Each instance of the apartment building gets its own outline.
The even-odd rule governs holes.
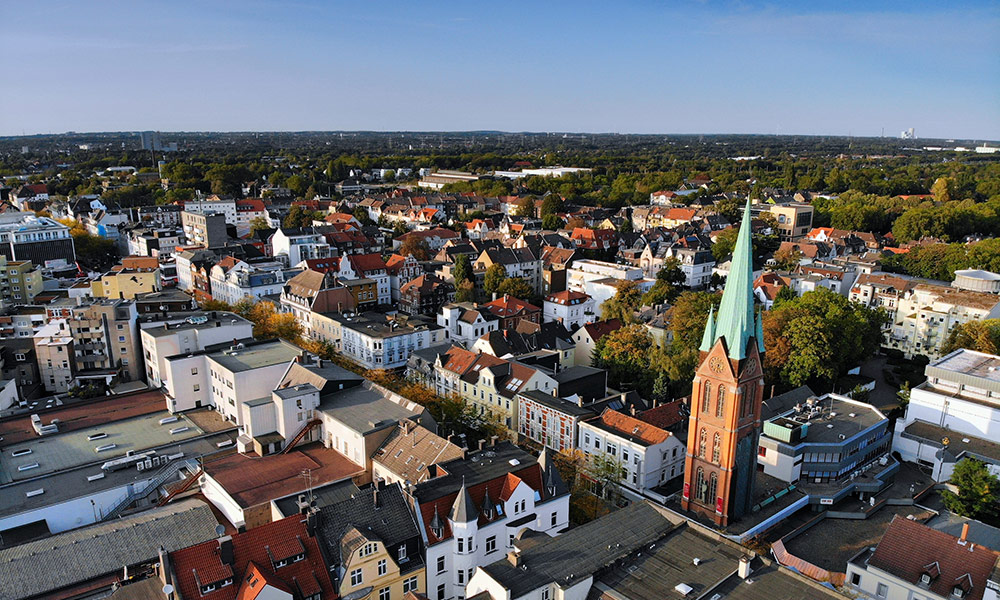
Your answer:
[[[382,314],[369,312],[354,314],[330,313],[329,317],[338,322],[340,331],[340,342],[336,345],[339,351],[352,360],[367,369],[395,369],[405,366],[411,354],[415,351],[445,342],[445,330],[430,320],[422,318],[388,317]]]
[[[72,385],[75,378],[76,364],[74,358],[74,344],[69,325],[65,319],[51,320],[44,325],[33,336],[36,358],[42,384],[46,391],[53,393],[66,393]]]
[[[90,283],[93,296],[100,298],[111,298],[134,299],[136,295],[160,291],[162,286],[159,261],[154,257],[146,257],[130,256],[122,259],[121,263],[100,278]]]
[[[369,279],[375,283],[378,304],[390,304],[393,297],[391,292],[390,277],[386,263],[379,254],[350,254],[340,258],[339,269],[337,273],[338,278],[343,281],[350,281],[362,279]]]
[[[195,199],[184,202],[184,211],[187,212],[206,215],[211,214],[219,214],[223,215],[225,224],[236,225],[238,221],[237,201],[232,198],[226,197],[221,197],[215,194],[208,196]]]
[[[0,305],[4,307],[31,303],[35,296],[42,291],[43,285],[41,270],[36,267],[29,261],[8,260],[5,255],[0,254]]]
[[[176,376],[168,368],[174,365],[168,361],[168,357],[201,352],[213,346],[236,340],[252,340],[252,323],[233,313],[215,311],[195,316],[171,320],[151,326],[144,327],[140,324],[140,342],[144,358],[147,381],[152,388],[166,387],[168,382]]]
[[[47,261],[63,261],[73,264],[76,260],[74,243],[68,227],[48,217],[40,217],[31,212],[10,212],[0,214],[0,254],[9,260],[28,261],[43,267]]]
[[[125,235],[128,254],[135,256],[168,257],[174,254],[178,246],[183,246],[187,243],[182,227],[139,228],[131,230]]]
[[[297,268],[289,268],[279,261],[249,263],[230,257],[225,257],[210,269],[210,281],[213,299],[233,305],[244,299],[258,300],[265,296],[280,294],[286,282],[302,271]]]
[[[778,233],[781,241],[794,241],[805,237],[812,229],[814,209],[811,205],[796,203],[770,205],[768,210],[774,217],[777,224]]]
[[[569,492],[547,452],[538,459],[507,441],[491,446],[485,446],[463,458],[441,463],[437,476],[416,485],[411,495],[426,553],[426,588],[428,597],[445,600],[465,597],[467,585],[478,568],[498,560],[514,548],[520,535],[526,530],[554,536],[568,526]]]
[[[91,302],[72,307],[67,325],[74,342],[74,358],[77,378],[103,378],[107,380],[115,376],[123,381],[138,381],[143,379],[143,361],[139,344],[136,307],[133,301],[118,299],[96,299]]]
[[[271,239],[272,251],[274,257],[284,262],[289,266],[298,266],[302,261],[332,257],[332,250],[324,235],[315,231],[311,226],[304,228],[281,228],[275,231]]]
[[[889,311],[891,319],[886,331],[883,347],[901,350],[905,356],[924,355],[932,359],[940,358],[940,349],[951,330],[957,326],[975,320],[990,319],[1000,317],[1000,297],[990,293],[961,290],[945,286],[919,282],[900,296],[895,311]]]
[[[499,264],[503,266],[509,278],[517,277],[525,280],[529,283],[536,294],[541,294],[543,290],[542,283],[542,261],[534,254],[530,248],[508,248],[498,247],[484,250],[473,262],[474,271],[484,271],[494,264]]]
[[[543,305],[543,321],[548,322],[557,321],[563,324],[568,330],[574,330],[580,327],[596,318],[594,302],[590,296],[581,292],[567,290],[548,295],[545,299]]]
[[[470,347],[483,335],[489,332],[498,330],[500,326],[500,319],[491,312],[472,303],[450,303],[443,306],[440,313],[436,316],[438,325],[444,328],[447,333],[446,337],[455,342],[464,344]]]
[[[227,228],[227,217],[221,213],[199,213],[186,210],[181,213],[182,229],[188,244],[207,248],[223,246],[229,239]]]

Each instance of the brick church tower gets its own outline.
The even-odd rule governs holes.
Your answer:
[[[681,508],[707,516],[720,526],[724,526],[750,512],[753,502],[753,488],[756,470],[758,439],[761,426],[761,406],[764,388],[762,365],[764,350],[761,317],[754,311],[750,204],[748,200],[734,250],[730,271],[717,315],[710,313],[700,348],[700,363],[693,380],[691,408]]]

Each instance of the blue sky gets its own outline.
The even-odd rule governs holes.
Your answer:
[[[706,1],[378,2],[267,1],[133,2],[0,0],[4,32],[0,39],[0,60],[6,84],[0,98],[0,135],[117,130],[466,130],[873,135],[896,135],[912,126],[919,136],[1000,140],[1000,2],[862,2],[853,0],[804,2]]]

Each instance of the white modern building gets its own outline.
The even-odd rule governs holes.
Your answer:
[[[572,331],[597,318],[594,300],[585,293],[567,290],[548,295],[544,300],[543,307],[543,322],[559,321],[568,329]]]
[[[393,369],[405,366],[410,356],[414,351],[437,345],[445,341],[445,329],[435,324],[419,319],[410,319],[405,322],[389,319],[378,313],[363,313],[350,316],[342,314],[330,314],[331,318],[340,324],[340,341],[339,350],[347,357],[368,369]]]
[[[905,415],[896,421],[893,450],[899,453],[904,461],[913,462],[930,469],[934,481],[948,481],[956,463],[964,458],[971,457],[986,462],[992,472],[1000,475],[1000,447],[996,442],[1000,437],[1000,357],[965,349],[959,349],[927,365],[925,369],[927,380],[912,389]]]
[[[146,369],[147,381],[151,387],[156,388],[166,385],[173,377],[167,357],[201,352],[210,346],[238,340],[252,339],[252,323],[236,314],[225,312],[213,313],[158,323],[154,326],[144,328],[140,322],[140,338]]]
[[[483,335],[491,331],[499,330],[500,319],[485,310],[479,310],[473,303],[451,303],[443,306],[441,312],[437,317],[437,324],[445,329],[447,338],[454,342],[462,343],[469,347]]]
[[[330,245],[322,234],[314,233],[311,228],[303,228],[299,229],[277,229],[271,239],[273,256],[281,260],[290,266],[295,266],[305,260],[330,257],[332,253]]]

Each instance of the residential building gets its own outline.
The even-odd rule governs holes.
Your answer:
[[[7,307],[17,305],[31,304],[36,295],[42,291],[43,287],[41,270],[29,261],[8,260],[5,255],[0,254],[0,306]]]
[[[433,252],[440,250],[447,242],[460,239],[462,235],[451,229],[436,227],[431,229],[411,231],[393,239],[393,250],[397,249],[407,240],[414,237],[424,241],[428,244],[429,249]]]
[[[0,379],[16,382],[19,400],[27,400],[36,398],[42,391],[38,366],[32,339],[15,338],[4,340],[0,347]]]
[[[170,227],[148,228],[139,228],[128,231],[126,235],[126,243],[128,254],[135,256],[166,257],[172,256],[179,246],[184,246],[187,242],[183,230],[179,225]]]
[[[595,308],[593,298],[581,292],[567,290],[550,294],[545,299],[543,305],[544,322],[556,321],[561,323],[568,329],[572,331],[595,319]]]
[[[425,272],[413,255],[409,255],[392,254],[385,262],[387,271],[390,278],[391,301],[396,302],[400,300],[402,287]],[[436,314],[437,310],[433,310],[430,314]]]
[[[378,313],[367,312],[347,315],[333,313],[328,316],[340,324],[340,342],[337,348],[343,355],[367,369],[396,369],[404,366],[413,351],[442,343],[445,339],[445,330],[427,319],[391,317]]]
[[[317,532],[324,546],[336,592],[344,599],[364,596],[386,600],[425,593],[425,568],[422,538],[401,485],[397,483],[385,485],[377,481],[372,486],[358,491],[349,498],[321,508],[316,516],[318,523]]]
[[[376,298],[373,282],[364,283],[350,288],[335,285],[331,280],[332,276],[308,269],[287,280],[282,289],[280,298],[281,310],[295,315],[303,330],[303,335],[309,337],[314,336],[313,316],[319,314],[348,312],[374,305]],[[332,343],[339,343],[339,336],[326,340]]]
[[[956,464],[968,456],[984,462],[993,473],[1000,474],[1000,446],[995,441],[1000,438],[1000,357],[965,349],[958,349],[941,358],[934,360],[925,367],[926,381],[913,388],[904,415],[896,420],[892,451],[898,452],[904,461],[916,463],[929,470],[934,481],[943,482],[949,480]]]
[[[222,246],[229,240],[227,229],[227,216],[221,213],[202,213],[185,210],[181,214],[183,232],[188,244],[207,248]]]
[[[213,346],[236,340],[249,340],[253,338],[252,332],[253,326],[251,322],[233,313],[214,312],[160,323],[154,326],[140,327],[139,333],[145,365],[147,381],[152,388],[167,387],[169,381],[175,377],[182,378],[187,374],[179,373],[172,373],[168,367],[175,366],[167,361],[169,357],[201,352]]]
[[[828,505],[854,493],[874,494],[882,490],[898,468],[898,463],[889,456],[892,445],[892,434],[888,427],[889,419],[872,405],[835,394],[828,394],[819,398],[813,397],[765,421],[758,443],[757,462],[765,474],[810,490],[809,484],[824,484],[822,493],[810,495],[810,503]]]
[[[548,322],[540,325],[526,320],[517,321],[515,328],[487,332],[472,345],[472,350],[479,351],[501,358],[512,358],[530,364],[544,367],[556,372],[557,378],[574,366],[574,345],[573,336],[560,322]]]
[[[876,547],[866,548],[847,563],[845,588],[857,597],[881,600],[901,600],[905,599],[948,600],[971,599],[996,600],[1000,588],[1000,554],[986,546],[969,542],[964,532],[959,538],[939,531],[919,522],[896,515]]]
[[[685,440],[681,440],[671,432],[636,418],[608,408],[598,416],[583,420],[579,424],[578,440],[580,449],[591,459],[599,456],[621,465],[622,477],[619,483],[626,496],[634,500],[641,498],[644,492],[660,486],[683,473],[685,457]]]
[[[891,320],[885,332],[883,347],[901,350],[906,357],[924,355],[934,359],[940,357],[940,350],[952,329],[967,322],[1000,317],[1000,297],[990,293],[961,290],[946,286],[924,283],[918,283],[900,296],[895,311],[889,311]]]
[[[192,600],[206,598],[212,600],[257,599],[266,600],[320,600],[336,598],[336,594],[317,541],[314,518],[311,514],[309,519],[293,516],[245,531],[220,536],[216,539],[170,553],[169,558],[172,586],[180,600]]]
[[[343,281],[348,281],[364,279],[372,280],[376,286],[378,304],[390,304],[392,299],[390,280],[386,263],[379,254],[350,254],[340,258],[339,270],[336,275]]]
[[[464,457],[466,450],[426,428],[405,418],[397,424],[374,453],[372,457],[372,480],[385,482],[389,484],[398,483],[404,486],[420,483],[431,477],[431,467],[436,464]]]
[[[691,246],[672,245],[670,249],[671,255],[679,261],[681,270],[685,277],[684,287],[697,290],[704,288],[709,284],[716,262],[710,248],[698,244]]]
[[[530,248],[523,247],[521,248],[492,248],[484,250],[473,262],[474,271],[484,271],[494,264],[499,264],[503,266],[509,278],[518,277],[524,279],[538,295],[542,294],[542,261],[534,254]]]
[[[38,365],[40,378],[45,390],[54,393],[66,393],[70,388],[75,378],[76,363],[74,359],[74,344],[69,325],[65,319],[50,320],[33,335],[34,341],[35,354]]]
[[[589,294],[594,300],[595,309],[599,309],[605,300],[613,296],[617,282],[627,280],[640,282],[643,278],[643,272],[641,268],[622,265],[608,262],[586,259],[573,260],[572,265],[566,269],[567,275],[566,289],[577,292]],[[652,282],[645,287],[651,287]]]
[[[411,315],[423,315],[431,317],[435,317],[445,305],[453,302],[455,294],[454,285],[434,274],[425,274],[417,277],[404,284],[400,289],[400,296],[398,300],[398,307],[401,312]]]
[[[693,381],[684,481],[681,504],[683,509],[697,512],[723,527],[749,513],[753,505],[753,488],[756,475],[756,457],[761,420],[761,405],[764,387],[762,364],[764,345],[761,316],[756,313],[754,306],[750,205],[748,201],[734,249],[730,272],[718,312],[718,320],[710,313],[700,348],[700,362]]]
[[[74,342],[74,361],[76,365],[76,377],[103,380],[110,384],[113,378],[125,382],[143,380],[143,358],[139,348],[137,314],[134,302],[120,299],[96,299],[91,302],[72,307],[67,325]]]
[[[316,232],[314,228],[308,227],[304,228],[281,228],[275,231],[271,239],[272,252],[274,257],[281,260],[289,266],[297,266],[303,261],[312,259],[327,258],[332,256],[331,246],[326,240],[323,234]]]
[[[810,204],[790,203],[772,205],[767,209],[774,216],[781,241],[793,241],[801,239],[812,230],[814,208]]]
[[[29,261],[41,267],[48,261],[63,261],[73,264],[76,260],[74,243],[68,227],[48,217],[41,217],[29,212],[10,212],[0,214],[0,253],[9,260]]]
[[[518,361],[499,358],[483,353],[476,353],[456,347],[450,350],[445,357],[440,357],[435,365],[439,395],[457,394],[481,415],[488,415],[514,432],[518,431],[518,417],[517,394],[524,391],[535,390],[554,392],[559,388],[556,380],[544,370],[531,367]]]
[[[529,531],[547,535],[556,535],[568,526],[569,491],[554,465],[552,457],[547,451],[538,459],[507,441],[471,452],[468,456],[439,464],[436,476],[416,485],[411,493],[421,535],[426,548],[426,588],[428,597],[443,600],[466,597],[466,587],[477,572],[515,547],[520,536]]]
[[[586,324],[573,333],[573,338],[576,344],[574,350],[574,365],[591,366],[593,362],[593,355],[597,341],[605,335],[624,326],[618,318],[605,321],[598,321]]]
[[[147,206],[138,208],[138,216],[141,223],[151,225],[155,227],[176,227],[181,226],[181,214],[185,208],[178,205],[167,205]]]
[[[504,294],[503,296],[482,305],[480,308],[487,311],[500,320],[500,330],[516,328],[518,323],[522,321],[538,324],[542,323],[542,309],[515,297]]]
[[[461,343],[470,346],[483,335],[491,331],[499,330],[501,320],[491,312],[471,303],[450,303],[443,306],[437,317],[437,324],[445,329],[446,337],[457,343]]]
[[[250,263],[230,257],[225,257],[212,267],[210,273],[212,295],[213,299],[233,305],[245,299],[256,301],[266,296],[276,295],[281,293],[285,284],[293,277],[302,271],[297,268],[289,268],[279,261],[259,262]]]
[[[578,448],[577,435],[579,422],[583,419],[593,417],[593,411],[584,407],[582,399],[578,396],[571,398],[564,398],[545,392],[532,390],[519,393],[517,397],[519,434],[525,438],[540,444],[557,452],[570,451]]]
[[[124,257],[122,261],[99,279],[91,282],[92,294],[97,298],[107,298],[134,299],[136,295],[141,294],[160,291],[162,287],[158,259],[149,257]]]
[[[221,197],[214,194],[206,197],[199,197],[195,199],[186,201],[183,204],[185,212],[207,215],[216,214],[220,214],[224,216],[224,222],[231,225],[238,225],[237,205],[236,200],[230,197]]]

